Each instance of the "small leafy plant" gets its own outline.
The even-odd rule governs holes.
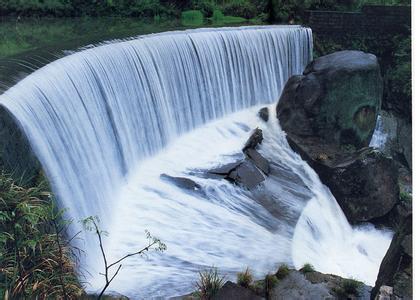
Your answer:
[[[253,277],[251,272],[249,268],[246,268],[246,270],[237,274],[237,284],[243,287],[248,288],[250,287],[253,281]]]
[[[275,275],[276,275],[276,276],[279,280],[283,279],[288,275],[290,271],[287,265],[283,264],[282,264],[277,271]]]
[[[214,298],[217,293],[222,287],[226,281],[224,276],[221,276],[218,272],[217,268],[213,268],[199,272],[199,280],[196,284],[197,288],[200,298],[206,300],[210,300]]]
[[[309,263],[305,263],[301,269],[299,271],[305,274],[308,273],[313,272],[315,271],[314,267],[310,264]]]

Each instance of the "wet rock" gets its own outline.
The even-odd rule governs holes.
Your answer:
[[[196,191],[201,189],[201,186],[194,181],[188,178],[180,177],[176,177],[165,174],[161,174],[160,177],[161,178],[172,183],[176,186],[182,189],[190,190],[194,190]]]
[[[259,145],[257,144],[261,144],[263,140],[263,134],[261,129],[257,128],[255,129],[254,129],[249,138],[245,144],[242,150],[243,151],[247,150],[248,149],[254,149]]]
[[[376,56],[359,51],[341,51],[315,59],[309,64],[302,75],[291,77],[286,85],[276,108],[278,118],[283,129],[286,133],[301,136],[315,136],[335,145],[352,145],[358,148],[368,145],[374,129],[376,120],[381,104],[383,86],[378,62]]]
[[[319,155],[314,149],[320,149],[319,145],[315,147],[306,147],[305,142],[298,143],[288,136],[288,141],[293,150],[300,154],[303,159],[306,160],[317,173],[323,183],[327,185],[336,199],[351,224],[368,221],[382,223],[377,219],[388,215],[400,201],[399,197],[398,174],[398,168],[393,160],[376,151],[371,148],[365,148],[349,153],[341,152],[337,149],[333,156],[321,152],[325,157]]]
[[[264,107],[259,110],[258,115],[263,121],[268,122],[269,118],[269,111],[268,107]]]
[[[35,156],[27,139],[24,133],[20,128],[15,119],[4,107],[0,106],[0,169],[11,175],[12,178],[23,185],[29,187],[35,186],[40,177],[42,177],[42,169],[38,160]]]
[[[381,104],[382,92],[382,80],[377,59],[374,55],[358,51],[340,51],[314,60],[306,68],[303,75],[290,78],[277,105],[277,116],[283,129],[287,134],[287,139],[292,149],[300,154],[318,174],[322,182],[328,186],[351,223],[369,221],[386,216],[399,202],[398,169],[393,161],[384,155],[364,147],[368,145],[375,127],[376,121]]]
[[[412,214],[409,214],[401,223],[393,238],[390,246],[381,264],[375,286],[372,291],[371,299],[375,299],[380,293],[380,288],[385,285],[388,286],[393,287],[393,299],[413,299],[412,284],[412,236]]]
[[[232,181],[249,189],[253,189],[265,180],[265,178],[261,171],[249,160],[245,160],[227,176],[227,179]]]
[[[259,152],[254,149],[249,149],[245,150],[245,153],[250,160],[265,174],[268,175],[270,171],[270,168],[268,160],[262,156]]]
[[[210,170],[209,169],[208,173],[218,175],[226,176],[240,165],[243,161],[243,159],[236,161]]]
[[[227,281],[219,291],[214,298],[216,300],[231,300],[235,299],[248,300],[262,300],[265,299],[255,294],[249,289],[240,286],[230,281]]]
[[[412,126],[410,122],[403,118],[397,116],[389,112],[381,111],[380,115],[381,121],[380,119],[381,124],[380,129],[382,135],[386,137],[380,150],[387,155],[392,157],[403,165],[407,168],[411,170],[412,168]]]

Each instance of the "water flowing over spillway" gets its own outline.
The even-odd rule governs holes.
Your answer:
[[[53,62],[30,75],[0,96],[0,103],[13,114],[26,134],[49,179],[62,207],[68,208],[68,214],[75,222],[71,230],[77,231],[77,221],[95,214],[102,220],[101,224],[109,233],[105,246],[111,260],[142,247],[145,241],[143,231],[147,229],[167,244],[168,250],[162,254],[151,253],[147,259],[135,257],[129,260],[113,284],[111,289],[135,298],[166,297],[191,292],[199,270],[211,266],[217,266],[222,273],[231,276],[249,266],[260,276],[275,269],[281,261],[297,267],[307,262],[313,264],[317,270],[360,279],[370,284],[374,283],[380,262],[390,242],[390,235],[368,227],[352,229],[333,197],[311,168],[291,150],[274,116],[266,124],[257,117],[258,109],[277,100],[286,81],[291,75],[300,74],[311,59],[312,37],[310,29],[297,26],[249,27],[193,30],[150,35],[123,42],[108,44],[79,52]],[[251,130],[257,126],[263,129],[264,139],[260,152],[270,161],[272,171],[261,186],[250,191],[223,180],[203,177],[202,171],[234,160],[241,155],[241,149]],[[101,287],[101,259],[95,237],[86,235],[83,243],[87,254],[83,262],[92,275],[87,277],[90,291]],[[202,187],[199,191],[187,191],[161,179],[161,173],[191,178]]]

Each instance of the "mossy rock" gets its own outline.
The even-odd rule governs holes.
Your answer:
[[[341,51],[315,59],[309,64],[302,75],[291,77],[287,83],[277,106],[277,115],[283,129],[288,133],[303,136],[317,136],[329,143],[334,143],[338,145],[351,145],[360,148],[368,145],[374,130],[382,99],[383,84],[378,61],[375,55],[357,51]]]

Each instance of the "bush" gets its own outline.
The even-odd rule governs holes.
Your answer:
[[[42,183],[36,187],[26,189],[17,185],[6,175],[0,173],[0,251],[1,271],[0,292],[4,298],[19,299],[60,299],[64,298],[75,299],[80,297],[82,289],[75,272],[76,253],[74,253],[75,249],[69,246],[69,241],[64,235],[69,222],[62,221],[62,211],[58,211],[53,204],[46,184]]]
[[[183,25],[186,26],[198,26],[203,24],[204,20],[204,18],[202,12],[198,10],[190,10],[186,11],[183,11],[181,15],[181,20]]]
[[[253,281],[253,277],[251,272],[249,268],[246,268],[245,272],[241,272],[237,274],[237,284],[243,287],[248,288],[250,287]]]
[[[257,16],[257,10],[254,4],[248,1],[244,0],[235,0],[229,3],[228,3],[223,6],[223,11],[224,15],[241,17],[247,19],[251,19]]]
[[[214,297],[224,284],[225,282],[225,277],[220,275],[217,270],[217,268],[211,268],[211,269],[203,271],[199,273],[199,280],[196,284],[200,298],[200,299],[209,300],[213,299]]]
[[[309,263],[305,263],[301,269],[299,271],[305,274],[308,273],[313,272],[315,271],[314,267],[310,264]]]
[[[277,278],[281,280],[282,279],[283,279],[288,275],[290,271],[287,265],[283,264],[282,264],[277,271],[275,275],[276,275]]]
[[[341,284],[344,291],[347,295],[353,295],[358,296],[360,292],[360,289],[363,284],[363,283],[353,279],[344,279]]]
[[[215,4],[211,1],[199,0],[201,1],[196,1],[192,6],[191,8],[194,10],[199,10],[204,16],[204,17],[208,18],[212,16],[214,11],[216,8]]]

